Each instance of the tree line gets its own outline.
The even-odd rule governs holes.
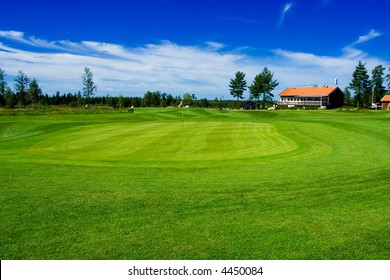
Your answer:
[[[379,103],[382,98],[388,91],[383,84],[387,79],[388,83],[388,87],[390,90],[390,72],[386,76],[385,72],[386,68],[381,65],[376,66],[372,71],[371,78],[366,68],[366,64],[360,61],[359,62],[352,75],[352,79],[348,87],[344,89],[345,97],[344,101],[347,106],[353,105],[369,107],[374,103]],[[354,91],[354,95],[355,96],[351,97],[351,90]]]
[[[372,71],[371,79],[366,68],[366,64],[360,61],[359,62],[352,75],[352,79],[348,86],[344,90],[344,101],[345,105],[350,106],[355,105],[360,106],[369,107],[373,104],[379,103],[383,96],[390,91],[390,73],[386,74],[386,68],[381,65],[376,66]],[[271,101],[274,96],[272,92],[279,83],[273,79],[273,74],[266,66],[260,74],[256,75],[252,83],[249,87],[250,95],[249,99],[258,101],[259,103],[261,96],[263,104]],[[235,73],[235,78],[230,80],[230,94],[238,100],[243,98],[243,94],[247,88],[247,84],[244,72],[239,71]],[[383,85],[386,79],[388,82],[388,89]],[[352,98],[351,91],[354,93]]]
[[[70,93],[62,94],[57,91],[54,95],[43,94],[39,85],[37,79],[28,77],[23,71],[19,71],[15,79],[14,90],[10,88],[5,80],[5,71],[0,67],[0,107],[11,108],[21,108],[29,106],[33,108],[38,105],[58,105],[74,107],[86,105],[90,104],[97,105],[109,106],[116,109],[134,106],[135,107],[164,107],[184,105],[206,108],[241,108],[243,105],[242,101],[244,93],[248,88],[250,93],[249,100],[254,100],[258,102],[262,102],[263,106],[267,103],[271,103],[274,96],[272,92],[279,84],[274,75],[267,67],[263,68],[262,72],[256,75],[251,85],[247,85],[244,72],[237,71],[234,78],[230,80],[229,88],[231,96],[237,99],[234,101],[225,101],[220,98],[215,98],[215,100],[199,99],[193,94],[186,93],[182,96],[174,96],[165,92],[155,91],[147,91],[143,97],[105,96],[94,96],[98,86],[93,82],[93,73],[89,68],[85,67],[82,77],[83,90],[76,93]],[[389,83],[387,88],[390,88],[390,73],[386,75],[385,72],[386,68],[381,65],[376,66],[372,71],[372,75],[370,79],[365,63],[359,62],[352,75],[352,79],[349,85],[344,90],[345,96],[344,100],[346,105],[357,105],[369,107],[373,103],[378,103],[383,96],[388,92],[383,84],[386,79]],[[354,94],[352,98],[351,94],[352,90]]]
[[[257,74],[254,79],[252,83],[249,87],[250,95],[249,100],[255,100],[259,103],[262,96],[263,107],[266,103],[271,102],[274,96],[271,92],[280,84],[275,80],[273,78],[273,73],[266,67],[264,67],[261,73]],[[234,97],[239,101],[239,99],[244,99],[243,95],[247,87],[247,83],[245,79],[245,73],[238,70],[235,74],[235,78],[230,80],[230,94]]]
[[[29,106],[33,107],[39,105],[47,106],[51,105],[77,107],[78,106],[98,105],[109,106],[115,109],[122,107],[128,107],[132,106],[139,107],[173,106],[180,103],[182,97],[174,97],[170,94],[148,91],[143,98],[139,97],[130,97],[118,96],[114,97],[108,96],[94,96],[98,86],[93,82],[93,73],[89,68],[85,67],[82,77],[82,92],[61,94],[58,90],[54,95],[43,94],[39,85],[37,79],[28,77],[23,71],[19,71],[14,80],[14,91],[10,88],[5,80],[5,74],[4,70],[0,68],[0,107],[11,108],[23,108]]]
[[[198,99],[195,94],[184,93],[183,96],[178,95],[174,96],[168,93],[157,91],[147,91],[143,97],[107,96],[96,96],[97,86],[93,80],[93,73],[89,68],[85,67],[82,77],[83,90],[76,93],[71,93],[61,94],[58,90],[54,95],[43,94],[43,93],[36,79],[28,77],[23,71],[19,71],[15,79],[14,90],[10,88],[5,80],[5,72],[0,67],[0,107],[11,108],[23,108],[30,106],[33,108],[37,106],[63,106],[76,107],[92,105],[93,106],[107,106],[114,109],[127,108],[132,106],[137,107],[164,107],[184,105],[206,108],[238,108],[242,107],[241,102],[223,101],[217,98],[214,100]]]

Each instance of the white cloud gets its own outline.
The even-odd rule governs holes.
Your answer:
[[[356,64],[356,60],[347,58],[343,55],[338,57],[325,56],[321,56],[310,53],[295,52],[278,49],[273,51],[277,55],[280,65],[278,71],[282,81],[288,81],[288,84],[284,84],[284,87],[307,86],[311,86],[316,85],[320,86],[325,85],[332,85],[332,84],[337,76],[341,82],[340,86],[346,86],[350,79],[350,77]]]
[[[339,87],[344,88],[348,85],[352,78],[352,74],[359,60],[364,61],[369,72],[376,66],[380,64],[386,67],[389,67],[389,62],[370,56],[362,51],[350,46],[348,46],[342,49],[342,53],[338,56],[322,56],[310,53],[297,52],[277,49],[272,52],[278,57],[277,60],[280,67],[274,67],[282,81],[288,81],[289,84],[282,83],[284,87],[302,86],[319,85],[317,86],[327,85],[331,85],[337,77],[339,82]]]
[[[374,29],[371,29],[367,34],[360,36],[359,36],[358,40],[353,43],[352,45],[355,45],[363,43],[371,40],[382,35],[382,34]]]
[[[148,90],[159,90],[175,95],[187,92],[194,93],[200,98],[213,98],[224,95],[226,99],[229,95],[228,85],[235,72],[239,70],[245,72],[248,84],[252,83],[253,78],[266,66],[272,71],[280,84],[274,91],[275,96],[285,88],[304,85],[331,85],[338,76],[339,86],[343,88],[350,82],[352,73],[359,60],[365,61],[369,70],[380,64],[389,68],[388,62],[372,57],[358,49],[353,44],[345,47],[339,56],[322,56],[310,53],[277,49],[262,57],[253,57],[244,53],[247,48],[231,50],[220,42],[206,42],[201,46],[182,46],[169,41],[163,41],[158,44],[149,44],[135,48],[128,48],[121,45],[102,42],[85,41],[79,42],[63,41],[48,41],[32,37],[25,38],[22,32],[0,31],[0,67],[5,70],[12,86],[12,75],[16,75],[18,70],[24,71],[28,76],[37,78],[44,92],[54,94],[57,90],[63,93],[80,91],[82,87],[81,77],[84,67],[89,67],[93,72],[99,95],[125,95],[142,96]],[[18,42],[17,46],[12,45],[13,40]],[[11,44],[6,44],[7,39]],[[24,43],[28,48],[19,43]]]
[[[217,52],[225,45],[217,42],[207,42],[204,47],[200,46],[181,46],[165,40],[159,44],[150,44],[136,48],[129,48],[119,45],[101,42],[84,41],[80,42],[60,41],[51,42],[33,37],[25,38],[23,33],[13,33],[2,31],[0,35],[4,38],[14,41],[22,42],[26,45],[36,47],[36,49],[8,46],[0,41],[0,59],[2,63],[1,67],[6,71],[7,75],[15,75],[18,70],[23,70],[27,75],[37,78],[42,88],[49,93],[54,93],[58,90],[62,92],[74,92],[81,89],[81,77],[84,67],[90,67],[94,75],[98,88],[99,94],[123,95],[142,95],[148,90],[160,90],[175,94],[182,94],[186,92],[192,92],[200,96],[207,96],[227,91],[229,78],[234,74],[240,62],[242,56],[238,54]]]
[[[293,5],[293,4],[291,1],[290,3],[286,3],[283,8],[282,13],[281,13],[279,21],[277,26],[281,26],[284,22],[285,17],[288,12],[289,11],[290,11]]]
[[[292,7],[292,3],[287,3],[284,7],[283,12],[284,14],[288,12],[291,8]]]
[[[217,51],[226,47],[224,46],[226,45],[222,44],[223,43],[208,41],[210,42],[206,42],[207,46],[212,50]]]
[[[0,31],[0,36],[3,37],[11,39],[18,40],[22,39],[24,37],[24,33],[23,32],[13,31]]]
[[[23,32],[15,31],[0,31],[0,37],[2,37],[6,39],[18,42],[29,45],[33,44],[31,41],[27,40],[24,38],[24,34]]]

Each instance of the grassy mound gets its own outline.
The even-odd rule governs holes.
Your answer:
[[[209,161],[222,163],[229,160],[264,157],[287,153],[297,148],[297,143],[278,133],[274,125],[262,123],[240,122],[196,122],[186,123],[185,127],[181,123],[163,122],[155,123],[122,123],[90,125],[81,127],[75,127],[58,136],[48,138],[35,144],[28,150],[33,154],[56,158],[75,160],[79,163],[84,161],[94,161],[97,165],[101,162],[113,161],[122,162],[126,164],[148,163],[149,167],[157,164],[170,162],[174,165],[184,161],[189,163],[194,162],[199,166],[205,166]]]

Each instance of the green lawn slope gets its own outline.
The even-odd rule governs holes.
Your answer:
[[[137,109],[134,114],[102,110],[53,112],[23,111],[0,111],[0,259],[390,259],[390,254],[390,140],[390,113],[383,111],[345,112],[341,111],[228,111],[197,109]]]

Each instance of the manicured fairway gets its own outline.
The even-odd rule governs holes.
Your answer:
[[[134,114],[113,111],[31,112],[0,111],[0,259],[390,259],[390,113],[383,111],[348,112],[338,111],[230,111],[168,108],[164,109],[137,109]]]

